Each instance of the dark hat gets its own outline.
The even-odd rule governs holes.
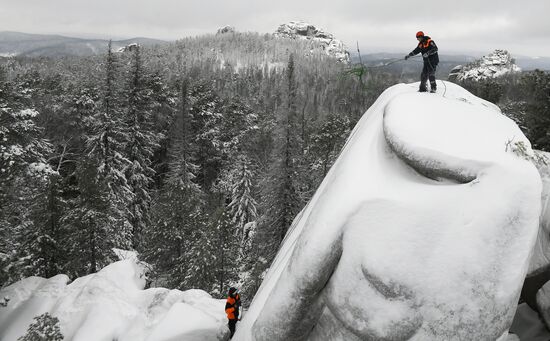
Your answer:
[[[229,292],[230,295],[236,292],[238,290],[234,287],[230,287]]]

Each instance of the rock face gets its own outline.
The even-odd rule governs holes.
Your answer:
[[[537,274],[550,265],[550,153],[542,151],[535,151],[535,158],[534,162],[540,174],[543,186],[541,199],[542,205],[540,220],[540,230],[534,250],[529,269],[528,274]]]
[[[542,208],[540,218],[540,229],[531,260],[529,271],[522,290],[522,298],[535,310],[541,315],[546,326],[550,331],[550,275],[549,271],[550,261],[550,153],[540,151],[536,151],[536,157],[534,162],[538,169],[541,177],[543,186],[541,199],[542,203]]]
[[[540,211],[541,180],[536,168],[528,158],[534,156],[529,143],[515,123],[500,113],[497,107],[472,95],[456,84],[446,83],[446,96],[418,93],[417,84],[398,84],[386,90],[359,121],[334,165],[310,202],[295,219],[277,255],[235,336],[235,340],[505,340],[516,309],[519,294],[537,236]]]
[[[315,27],[314,25],[299,21],[290,21],[292,22],[280,25],[274,35],[281,38],[300,39],[309,40],[316,43],[329,55],[344,63],[350,63],[350,55],[342,41],[335,39],[333,35]]]
[[[234,33],[235,33],[235,28],[231,26],[226,26],[222,27],[217,30],[217,34]]]
[[[520,72],[521,70],[515,63],[508,51],[504,50],[495,50],[494,52],[472,63],[470,63],[464,66],[460,65],[456,66],[449,74],[449,80],[454,81],[472,80],[479,81],[479,80],[495,78],[514,72]]]

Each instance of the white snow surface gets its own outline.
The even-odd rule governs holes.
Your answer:
[[[0,291],[0,297],[6,297],[10,299],[7,307],[0,307],[0,341],[14,341],[25,334],[34,317],[47,312],[59,319],[61,331],[67,341],[158,341],[195,340],[223,340],[229,332],[226,326],[227,321],[224,310],[225,301],[212,298],[209,294],[201,290],[193,289],[184,291],[155,288],[143,290],[145,283],[142,266],[130,253],[118,252],[127,259],[113,263],[94,274],[79,278],[71,283],[66,275],[58,275],[48,279],[37,277],[26,278]]]
[[[541,203],[541,178],[529,157],[533,154],[528,141],[514,122],[503,115],[495,105],[476,97],[457,85],[440,81],[438,94],[417,93],[418,84],[400,84],[387,89],[359,121],[337,160],[311,200],[294,221],[277,256],[243,320],[238,326],[234,340],[390,340],[505,340],[512,320],[537,234]],[[518,155],[509,147],[518,143],[526,146],[526,155]]]

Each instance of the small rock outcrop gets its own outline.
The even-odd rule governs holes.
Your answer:
[[[139,48],[141,46],[137,43],[132,43],[125,46],[119,48],[116,52],[121,53],[128,52],[132,52]]]
[[[320,29],[309,23],[298,21],[292,21],[288,23],[280,25],[274,35],[275,36],[281,38],[297,39],[310,40],[319,44],[320,48],[324,50],[326,54],[335,58],[340,62],[349,63],[350,61],[350,54],[341,40],[335,39],[333,35]]]
[[[222,27],[217,30],[217,34],[235,33],[235,28],[231,26],[225,25],[227,26]]]
[[[466,65],[459,65],[452,69],[449,75],[449,81],[457,81],[472,80],[476,81],[496,78],[514,72],[520,72],[521,70],[515,63],[509,52],[505,50],[495,50],[494,52],[475,61]]]

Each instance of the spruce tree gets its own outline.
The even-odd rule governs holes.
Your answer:
[[[17,280],[22,277],[41,273],[33,267],[33,262],[39,262],[43,250],[35,248],[37,242],[48,238],[37,226],[41,221],[35,219],[35,214],[40,203],[41,194],[45,192],[47,177],[54,172],[45,160],[51,150],[51,144],[42,136],[42,129],[36,123],[39,114],[32,106],[27,95],[29,90],[13,83],[7,79],[4,69],[0,67],[0,238],[0,287],[5,283]]]
[[[240,248],[240,256],[247,254],[250,248],[251,236],[255,233],[252,229],[255,225],[257,217],[257,203],[252,195],[253,189],[253,175],[251,169],[250,163],[245,156],[241,156],[236,163],[236,167],[233,176],[233,182],[231,190],[231,201],[228,207],[230,218],[235,227],[235,236],[239,242]]]
[[[346,116],[338,114],[330,114],[320,125],[312,136],[312,145],[310,149],[310,154],[312,158],[310,167],[314,170],[320,170],[320,181],[324,178],[333,162],[335,161],[350,131],[350,120]]]
[[[129,220],[132,227],[132,245],[134,249],[140,249],[143,230],[150,222],[150,211],[151,197],[150,193],[155,171],[151,167],[151,161],[154,151],[158,146],[159,135],[152,132],[151,113],[153,105],[150,91],[146,87],[146,73],[144,69],[139,46],[137,46],[132,57],[132,62],[126,92],[127,108],[126,119],[129,132],[129,138],[126,153],[130,163],[126,170],[126,177],[133,196],[129,209]]]
[[[43,314],[35,317],[33,322],[28,328],[27,333],[16,340],[18,341],[62,341],[64,338],[61,332],[59,324],[59,318],[52,316],[47,312]]]
[[[278,249],[301,206],[298,178],[299,174],[299,159],[301,155],[300,130],[296,110],[296,103],[297,89],[295,77],[295,70],[294,57],[291,53],[286,70],[286,105],[281,108],[280,123],[281,130],[276,138],[276,146],[270,171],[266,180],[268,184],[264,187],[262,208],[263,216],[259,223],[259,229],[255,243],[260,243],[259,250],[265,260],[264,265],[258,264],[262,266],[269,265],[277,253]]]
[[[21,250],[25,250],[26,254],[24,265],[26,269],[24,276],[39,276],[49,278],[61,272],[63,268],[65,255],[65,251],[63,247],[63,237],[64,231],[61,223],[65,208],[65,201],[62,196],[61,177],[57,171],[51,173],[37,181],[28,182],[27,187],[32,190],[28,192],[27,199],[29,203],[27,207],[32,223],[25,232],[21,241]]]
[[[525,122],[527,130],[527,135],[532,143],[534,148],[546,151],[550,151],[550,74],[540,70],[536,70],[524,76],[523,83],[523,87],[525,92],[525,96],[527,100]]]
[[[86,118],[85,124],[86,134],[86,142],[85,151],[75,170],[75,177],[78,182],[77,188],[78,196],[71,201],[70,213],[64,218],[65,224],[74,226],[71,237],[71,250],[74,256],[71,268],[78,274],[95,272],[111,260],[112,247],[129,248],[131,244],[131,228],[128,219],[128,207],[133,197],[131,189],[127,183],[125,172],[130,163],[124,153],[129,139],[127,127],[121,107],[120,93],[116,85],[118,70],[117,62],[109,44],[105,65],[105,76],[100,98],[92,110],[92,115]]]
[[[223,281],[223,274],[226,269],[222,265],[229,260],[218,257],[217,250],[223,249],[227,246],[218,244],[216,236],[220,227],[216,222],[208,222],[207,217],[203,216],[202,224],[196,224],[188,234],[189,244],[184,260],[188,265],[187,271],[183,285],[186,288],[198,288],[214,294],[217,290],[217,280],[219,275],[222,274],[222,283]]]
[[[196,283],[191,278],[190,269],[193,265],[189,262],[195,256],[190,252],[193,247],[202,236],[201,229],[206,225],[203,213],[204,196],[200,187],[196,182],[199,167],[193,163],[191,158],[190,117],[188,109],[189,101],[187,82],[184,78],[180,83],[178,108],[175,118],[168,155],[169,159],[167,175],[161,190],[155,199],[152,209],[152,224],[146,231],[146,241],[145,254],[146,260],[154,266],[158,282],[168,286],[183,289],[191,282]]]

